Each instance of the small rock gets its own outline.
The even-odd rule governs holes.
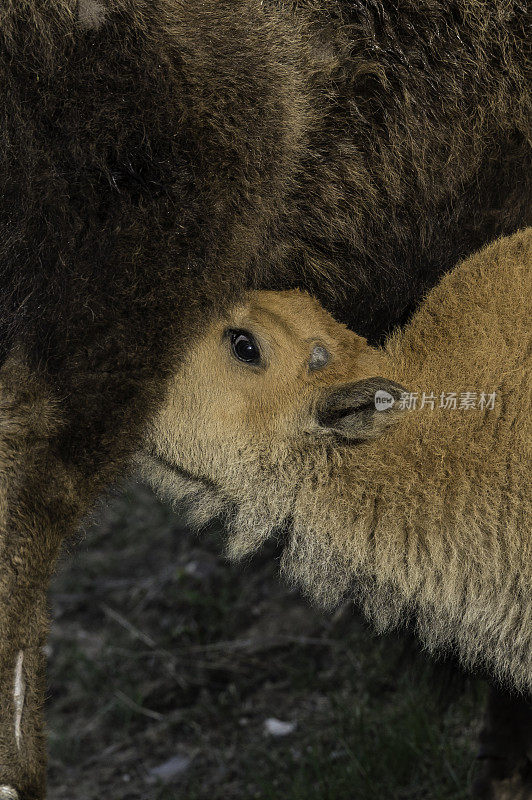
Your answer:
[[[201,554],[190,560],[184,567],[185,574],[200,581],[206,581],[212,577],[215,573],[217,568],[216,560],[207,554]]]
[[[267,718],[264,723],[265,732],[269,735],[277,737],[281,737],[286,736],[294,732],[296,728],[296,723],[294,722],[282,721],[275,718]]]
[[[171,781],[186,771],[192,760],[190,757],[182,755],[177,755],[158,766],[153,768],[149,771],[148,778],[150,782],[160,781],[167,782]]]

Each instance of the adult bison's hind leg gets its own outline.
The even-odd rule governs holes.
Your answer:
[[[491,687],[484,724],[480,734],[480,751],[481,771],[474,783],[472,792],[474,800],[532,800],[532,702],[526,698],[508,694],[497,688]]]

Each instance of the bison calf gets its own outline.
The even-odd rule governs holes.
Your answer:
[[[329,316],[315,300],[301,292],[257,292],[209,327],[176,375],[164,407],[150,431],[141,460],[149,480],[175,497],[192,497],[194,518],[199,524],[220,511],[228,517],[231,553],[237,557],[255,550],[274,529],[285,528],[284,570],[316,599],[330,605],[352,590],[380,631],[412,617],[423,641],[431,649],[444,647],[457,651],[464,664],[480,666],[517,689],[532,689],[532,558],[530,476],[532,233],[531,229],[498,241],[462,263],[430,293],[407,328],[377,350]]]

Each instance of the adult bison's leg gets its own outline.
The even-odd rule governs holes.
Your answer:
[[[43,731],[44,679],[44,660],[42,646],[47,631],[44,595],[40,592],[40,597],[33,597],[28,606],[31,618],[25,616],[18,629],[9,631],[9,642],[2,641],[0,648],[0,800],[42,800],[45,796],[45,774],[46,760]],[[11,604],[2,608],[2,615],[11,613]],[[15,594],[12,600],[18,606],[21,598]],[[10,617],[10,626],[16,617]],[[5,626],[1,625],[2,635]]]
[[[44,681],[44,663],[43,648],[48,630],[47,597],[48,586],[64,534],[74,523],[78,515],[77,497],[74,490],[75,478],[63,463],[54,444],[61,426],[60,415],[44,383],[38,380],[25,365],[23,359],[11,356],[0,371],[0,800],[42,800],[45,796],[45,771],[46,763],[43,731]]]
[[[508,694],[497,688],[491,688],[483,727],[480,734],[480,749],[479,758],[482,763],[481,772],[473,785],[473,797],[479,800],[532,800],[532,704],[531,699]]]

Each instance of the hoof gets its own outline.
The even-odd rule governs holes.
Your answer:
[[[0,800],[19,800],[19,795],[17,791],[11,787],[4,785],[0,787]]]

